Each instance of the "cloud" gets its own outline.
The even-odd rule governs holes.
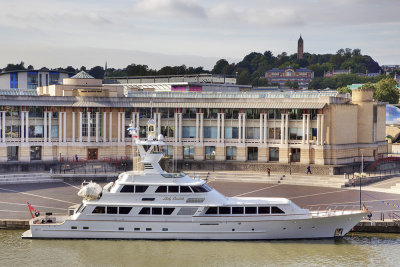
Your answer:
[[[155,16],[175,18],[179,19],[183,17],[192,18],[205,18],[206,14],[204,8],[193,0],[143,0],[138,2],[133,5],[133,9],[136,15]]]

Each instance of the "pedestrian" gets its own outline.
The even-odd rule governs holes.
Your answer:
[[[78,161],[78,156],[79,155],[75,154],[75,159],[77,163]]]
[[[307,174],[306,172],[307,176],[309,174],[313,174],[311,172],[311,168],[309,164],[307,167]]]
[[[269,177],[270,175],[270,168],[267,168],[267,173]]]

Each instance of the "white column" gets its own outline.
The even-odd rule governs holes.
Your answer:
[[[87,112],[87,126],[88,132],[87,130],[88,135],[87,140],[88,143],[91,142],[91,112]]]
[[[305,132],[306,122],[305,124],[306,120],[306,116],[307,115],[303,114],[302,125],[302,144],[306,143],[305,142]]]
[[[204,113],[200,113],[200,142],[203,143],[204,135]]]
[[[107,131],[106,122],[106,118],[107,112],[103,112],[103,143],[107,142],[106,141],[106,129]]]
[[[49,119],[48,124],[49,132],[48,130],[49,135],[48,133],[48,139],[51,144],[52,140],[52,113],[50,110],[49,115],[49,116],[48,120]]]
[[[21,143],[25,142],[24,141],[25,133],[25,111],[21,111]]]
[[[182,124],[182,113],[179,113],[179,142],[180,142],[184,141],[182,139],[182,133],[183,129]]]
[[[225,113],[221,113],[221,142],[224,143],[224,139],[225,127]]]
[[[125,127],[126,123],[125,116],[125,112],[121,112],[121,120],[122,122],[121,135],[122,142],[125,142]]]
[[[238,142],[241,143],[242,137],[241,139],[242,134],[241,134],[242,132],[241,127],[242,127],[241,123],[242,117],[242,113],[239,113],[238,116]]]
[[[112,142],[112,112],[110,112],[109,117],[109,142]]]
[[[309,144],[310,140],[310,114],[307,114],[307,121],[306,126],[307,124],[306,128],[307,126],[306,134],[307,132],[307,139],[306,143]]]
[[[160,135],[161,133],[161,126],[162,128],[161,121],[161,113],[158,113],[158,120],[157,127],[158,125],[157,130],[157,135]]]
[[[242,139],[243,137],[243,143],[245,143],[246,137],[246,113],[241,114],[243,115],[243,134]]]
[[[58,112],[58,116],[59,128],[58,133],[59,131],[59,143],[63,142],[62,141],[62,112]]]
[[[281,144],[284,144],[285,131],[284,127],[285,123],[285,115],[283,114],[281,114]]]
[[[195,125],[196,131],[195,142],[198,143],[199,141],[199,129],[200,131],[199,126],[199,120],[200,114],[198,113],[196,113],[196,127]]]
[[[82,112],[79,112],[79,142],[82,142],[83,134],[82,128],[83,122],[83,116]]]
[[[268,113],[265,113],[264,116],[264,143],[267,143],[268,131]]]
[[[220,115],[222,114],[218,113],[217,114],[217,143],[220,143]]]
[[[26,114],[26,137],[25,141],[28,142],[29,142],[29,111],[27,111]]]
[[[46,111],[44,111],[43,124],[43,139],[44,143],[47,143],[47,134],[48,130],[47,125],[47,120],[48,112]]]
[[[5,129],[6,127],[5,126],[6,112],[4,111],[0,112],[2,113],[2,142],[4,143],[6,142]]]
[[[139,135],[140,129],[140,114],[138,111],[136,114],[136,124],[137,132]]]
[[[67,138],[66,131],[66,112],[63,112],[63,142],[64,142],[68,141],[65,139]]]
[[[76,141],[75,136],[75,126],[76,128],[75,123],[75,112],[72,112],[72,142],[75,142]]]
[[[263,128],[264,114],[262,113],[260,113],[259,126],[259,143],[262,143],[263,139],[262,132],[263,134]]]
[[[321,115],[321,120],[320,118],[321,122],[321,145],[324,145],[324,116],[326,115],[322,114]]]
[[[178,140],[178,118],[179,114],[177,113],[175,113],[175,114],[174,118],[175,116],[174,132],[174,142],[176,143]]]
[[[285,144],[288,144],[289,136],[289,129],[288,125],[289,121],[288,123],[289,119],[289,114],[284,115],[286,116],[285,127]]]
[[[95,138],[97,144],[99,141],[99,112],[96,112],[96,118],[95,116],[96,123],[95,134]]]
[[[121,115],[119,111],[117,115],[117,117],[118,121],[117,119],[118,122],[117,127],[117,142],[120,143],[121,139],[120,140],[121,132],[121,118],[120,114]]]
[[[317,145],[321,144],[320,143],[320,114],[317,114]]]

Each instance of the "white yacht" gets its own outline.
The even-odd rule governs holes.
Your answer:
[[[204,180],[191,178],[183,173],[166,173],[158,163],[164,155],[158,149],[164,145],[162,134],[155,140],[153,126],[149,121],[147,140],[140,140],[134,135],[143,169],[122,173],[116,181],[109,183],[102,188],[93,182],[81,189],[84,199],[82,203],[71,215],[62,217],[42,216],[30,220],[30,230],[23,233],[22,238],[112,239],[163,239],[216,240],[257,240],[280,239],[329,238],[343,236],[365,216],[367,212],[360,210],[330,210],[314,212],[301,208],[286,198],[268,198],[226,197],[208,185]]]

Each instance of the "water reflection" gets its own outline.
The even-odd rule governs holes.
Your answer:
[[[39,264],[41,266],[77,265],[84,266],[174,266],[248,266],[283,265],[288,266],[311,265],[333,265],[344,266],[365,265],[396,266],[400,259],[400,235],[355,235],[336,240],[313,240],[253,242],[231,242],[221,241],[217,242],[207,241],[196,242],[190,241],[123,241],[95,240],[20,240],[21,231],[0,231],[0,241],[2,245],[0,252],[1,266],[14,266]]]

